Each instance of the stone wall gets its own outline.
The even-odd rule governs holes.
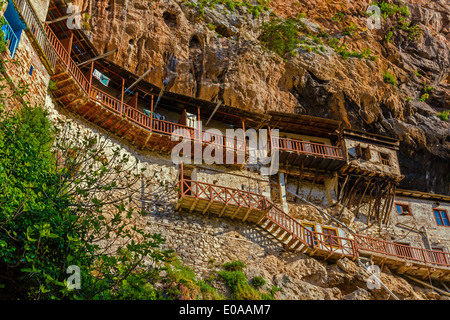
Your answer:
[[[23,30],[13,61],[8,50],[2,54],[2,59],[9,61],[6,65],[6,72],[12,80],[14,86],[16,87],[21,84],[24,84],[28,86],[27,93],[24,97],[25,100],[30,102],[31,105],[44,105],[50,77],[46,69],[39,58],[38,54],[33,47],[27,34]],[[33,69],[31,76],[30,71],[31,65]]]
[[[434,205],[437,201],[397,196],[395,203],[404,204],[408,204],[411,210],[411,215],[402,215],[397,213],[395,204],[392,209],[390,224],[395,225],[400,223],[422,231],[424,226],[425,228],[433,248],[441,248],[448,253],[450,250],[450,227],[438,225],[434,216],[433,209],[439,209],[446,210],[448,215],[450,211],[450,204],[439,201],[439,206]],[[411,231],[404,227],[399,226],[395,228],[395,233],[402,242],[409,243],[413,246],[423,247],[428,248],[426,242],[425,236],[421,233],[416,231]]]

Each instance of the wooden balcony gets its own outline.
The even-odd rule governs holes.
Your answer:
[[[438,280],[450,280],[450,253],[446,252],[431,250],[400,244],[379,239],[372,238],[360,235],[355,236],[360,254],[368,256],[376,263],[389,265],[390,268],[396,270],[398,274],[406,273],[411,275],[418,276],[424,279],[430,278]]]
[[[271,137],[272,147],[272,151],[279,151],[279,165],[288,164],[293,167],[297,167],[303,166],[306,168],[315,168],[334,171],[340,168],[345,164],[345,160],[342,149],[341,147],[315,143],[293,139],[276,137]]]
[[[191,127],[168,121],[156,119],[142,112],[92,85],[90,80],[85,76],[70,57],[69,53],[54,34],[50,28],[45,26],[49,41],[53,47],[58,57],[55,67],[55,73],[50,79],[56,83],[57,88],[53,93],[57,101],[65,108],[87,120],[101,127],[119,137],[124,138],[140,149],[146,149],[156,151],[170,152],[175,145],[179,143],[179,140],[172,141],[171,137],[176,130],[182,133],[174,136],[179,139],[183,137],[191,139],[191,149],[194,154],[194,142],[201,143],[202,150],[208,145],[216,148],[223,153],[223,163],[225,163],[227,153],[232,153],[235,164],[239,165],[236,160],[242,158],[246,159],[246,151],[245,140],[234,137],[230,138],[223,135],[213,134],[205,130],[198,130]]]

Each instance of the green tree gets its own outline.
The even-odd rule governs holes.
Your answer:
[[[3,93],[0,105],[0,297],[14,299],[119,299],[134,298],[151,299],[156,297],[151,281],[171,252],[159,249],[164,240],[159,234],[151,234],[134,224],[133,217],[139,214],[136,210],[142,185],[149,182],[138,169],[137,164],[121,153],[120,148],[110,148],[107,140],[73,127],[71,122],[56,121],[55,126],[43,108],[30,106],[25,102],[19,104],[17,112],[7,112],[8,103],[18,104],[17,91],[23,95],[27,90],[18,89],[8,96]],[[72,265],[79,267],[81,272],[81,290],[69,290],[66,281],[70,275],[65,271]],[[163,186],[169,193],[172,186]]]

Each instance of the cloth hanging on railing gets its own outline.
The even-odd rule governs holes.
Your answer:
[[[93,76],[101,82],[104,86],[108,86],[110,79],[101,73],[96,69],[94,69],[93,74]]]
[[[157,113],[153,112],[153,118],[159,120],[163,120],[163,121],[165,120],[165,116],[162,115]],[[145,113],[146,115],[151,117],[151,111],[147,109],[144,108],[143,111],[144,115]]]

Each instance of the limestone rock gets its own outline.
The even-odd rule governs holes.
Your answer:
[[[373,298],[372,296],[367,290],[363,289],[359,289],[343,297],[343,300],[373,300]]]

